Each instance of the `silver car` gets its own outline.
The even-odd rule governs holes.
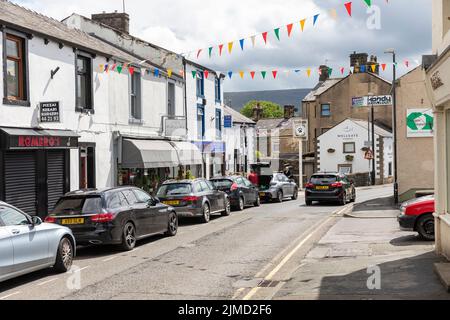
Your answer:
[[[43,223],[39,217],[32,217],[18,209],[3,202],[0,202],[0,282],[28,273],[47,268],[52,267],[58,272],[67,272],[71,267],[75,251],[75,240],[70,229],[54,224]]]

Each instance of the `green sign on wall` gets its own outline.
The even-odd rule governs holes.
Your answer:
[[[407,137],[433,137],[434,119],[432,109],[407,109]]]

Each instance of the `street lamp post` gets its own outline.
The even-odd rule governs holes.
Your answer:
[[[393,58],[393,80],[392,84],[393,108],[393,134],[394,142],[393,140],[394,156],[394,197],[395,205],[399,203],[398,177],[397,164],[398,159],[397,154],[397,136],[396,125],[397,119],[396,121],[397,116],[396,111],[396,54],[394,49],[389,49],[384,52],[387,54],[392,54]]]
[[[375,147],[376,147],[375,138],[374,109],[373,103],[372,102],[370,103],[371,111],[370,109],[371,115],[371,138],[372,156],[373,154],[371,161],[372,161],[371,180],[371,185],[375,185],[376,183],[376,167],[375,154],[376,156]],[[373,96],[375,95],[373,93],[369,93],[369,98]]]

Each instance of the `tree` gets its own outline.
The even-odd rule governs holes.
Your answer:
[[[268,101],[260,101],[253,100],[251,101],[250,101],[245,105],[241,111],[242,112],[240,113],[249,118],[253,118],[253,110],[256,106],[258,102],[259,102],[261,108],[263,109],[262,118],[279,118],[283,117],[284,113],[283,108],[278,104]]]

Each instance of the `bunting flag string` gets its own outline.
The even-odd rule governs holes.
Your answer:
[[[323,14],[321,13],[317,13],[311,16],[301,19],[296,22],[292,22],[285,25],[277,27],[273,29],[275,38],[279,41],[281,41],[281,29],[286,27],[286,32],[289,39],[294,31],[294,26],[299,22],[301,31],[304,32],[306,27],[306,22],[312,20],[312,26],[315,27],[319,22],[322,18]],[[257,35],[261,34],[264,44],[268,44],[268,38],[269,32],[265,31],[256,35],[252,35],[248,37],[243,37],[238,40],[228,42],[228,50],[231,55],[233,47],[233,42],[239,42],[242,51],[244,51],[244,46],[245,40],[251,39],[252,43],[252,47],[255,47],[257,38]],[[182,53],[183,56],[189,56],[195,52],[197,56],[198,60],[204,51],[208,50],[208,57],[212,58],[213,47],[219,47],[219,56],[222,56],[223,44],[213,46],[209,46],[208,48],[199,49],[194,51]],[[349,17],[353,17],[353,1],[350,1],[343,4],[343,9]],[[336,21],[338,17],[338,11],[336,7],[324,11],[326,16],[327,16]],[[372,5],[372,0],[359,0],[369,7],[373,6]],[[389,1],[386,0],[386,3],[389,4]]]

